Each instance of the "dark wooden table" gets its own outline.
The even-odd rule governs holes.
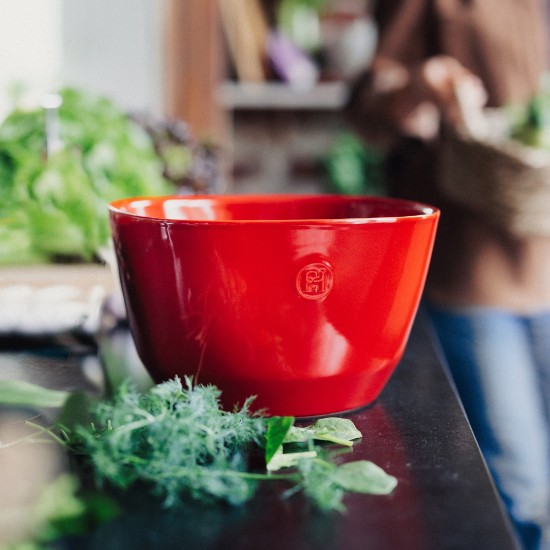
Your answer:
[[[364,436],[354,447],[349,459],[368,459],[378,464],[398,478],[399,484],[390,496],[349,495],[345,497],[346,513],[321,514],[298,496],[283,501],[275,490],[263,487],[251,503],[241,507],[189,505],[175,511],[167,511],[140,498],[133,500],[125,514],[76,546],[80,548],[123,549],[181,549],[374,550],[505,550],[518,548],[502,506],[456,394],[432,339],[430,328],[421,313],[417,317],[404,357],[378,401],[373,405],[349,415]],[[125,327],[119,327],[100,340],[99,352],[93,346],[41,345],[26,346],[13,340],[2,342],[0,353],[0,378],[18,377],[55,388],[96,390],[102,384],[99,357],[104,365],[109,364],[109,378],[123,377],[131,370],[135,376],[142,376],[141,366],[136,363],[130,337]]]

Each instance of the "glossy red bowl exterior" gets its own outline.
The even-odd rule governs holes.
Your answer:
[[[225,406],[230,406],[256,394],[255,406],[275,415],[312,416],[348,411],[373,402],[380,393],[403,353],[424,285],[440,211],[429,206],[395,199],[323,195],[304,196],[269,195],[265,196],[232,196],[133,198],[114,201],[110,207],[110,218],[121,283],[131,329],[141,360],[156,381],[191,374],[198,383],[215,383],[221,390]]]

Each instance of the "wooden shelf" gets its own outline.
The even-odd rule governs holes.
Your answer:
[[[227,82],[221,84],[217,91],[217,100],[222,107],[228,110],[260,109],[265,110],[340,110],[345,104],[347,93],[347,85],[343,82],[336,82],[320,83],[311,89],[303,90],[294,89],[286,84],[277,82],[259,83]]]

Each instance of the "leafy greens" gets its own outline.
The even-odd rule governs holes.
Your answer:
[[[108,243],[109,233],[106,204],[111,200],[129,196],[168,194],[173,188],[162,176],[162,165],[146,132],[116,107],[110,100],[67,88],[61,91],[62,103],[59,109],[60,130],[63,147],[48,157],[44,154],[45,142],[45,116],[42,109],[27,110],[15,109],[0,126],[0,192],[2,199],[0,206],[0,264],[34,263],[66,258],[88,261],[94,259],[100,249]]]
[[[64,400],[64,406],[53,428],[35,427],[39,436],[23,439],[35,442],[45,435],[63,445],[81,460],[85,472],[90,468],[96,487],[107,485],[124,490],[137,485],[148,487],[169,507],[176,506],[186,497],[203,501],[221,500],[234,505],[241,504],[252,498],[260,482],[278,481],[288,484],[286,495],[302,492],[320,509],[344,511],[343,496],[349,491],[371,494],[390,494],[397,485],[397,480],[370,461],[362,460],[337,464],[334,459],[334,444],[349,450],[355,440],[362,437],[351,420],[343,418],[322,418],[305,427],[295,426],[295,417],[266,417],[251,411],[252,397],[239,408],[229,413],[220,406],[221,391],[213,385],[194,385],[187,377],[183,383],[178,377],[141,392],[128,381],[121,383],[110,400],[91,400],[88,396],[78,393],[68,396],[63,392],[53,392],[28,383],[0,382],[0,402],[13,392],[6,402],[28,403],[31,399],[47,407]],[[5,442],[0,448],[13,445]]]
[[[361,435],[350,420],[334,418],[319,420],[305,428],[294,427],[294,417],[265,417],[250,411],[251,398],[242,407],[231,412],[223,410],[220,404],[221,391],[213,385],[193,385],[191,380],[175,378],[140,394],[130,383],[121,384],[111,401],[97,401],[92,407],[90,421],[67,425],[58,425],[55,436],[74,452],[83,456],[86,464],[91,466],[96,482],[126,489],[138,483],[150,486],[154,494],[160,496],[167,507],[177,505],[184,496],[202,500],[220,500],[233,504],[241,504],[253,496],[259,482],[274,480],[290,483],[290,492],[303,491],[321,510],[343,510],[342,499],[346,491],[380,494],[388,494],[396,487],[397,480],[366,460],[337,465],[332,462],[326,449],[318,446],[314,441],[337,442],[349,446]],[[264,453],[264,467],[252,467],[250,459],[258,449]],[[283,468],[283,473],[273,473]]]

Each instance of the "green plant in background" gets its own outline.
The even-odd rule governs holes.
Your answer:
[[[354,134],[350,132],[343,132],[336,137],[333,146],[324,159],[324,165],[328,174],[330,187],[338,193],[351,194],[385,195],[384,173],[384,164],[385,158],[382,152],[375,148],[366,145]]]
[[[108,243],[109,235],[107,204],[110,200],[130,196],[167,194],[174,188],[162,176],[162,165],[147,133],[106,98],[94,96],[74,89],[65,89],[60,92],[62,102],[58,112],[63,148],[45,157],[45,113],[40,107],[32,110],[15,109],[0,126],[0,264],[33,263],[66,258],[90,261],[96,257],[99,250]]]
[[[321,33],[319,21],[319,15],[328,3],[328,0],[281,0],[276,13],[277,27],[297,46],[303,50],[310,53],[315,53],[321,46]]]
[[[512,118],[511,137],[524,144],[533,147],[545,149],[550,149],[550,92],[546,90],[533,96],[526,105],[520,107],[516,106],[508,108]]]

